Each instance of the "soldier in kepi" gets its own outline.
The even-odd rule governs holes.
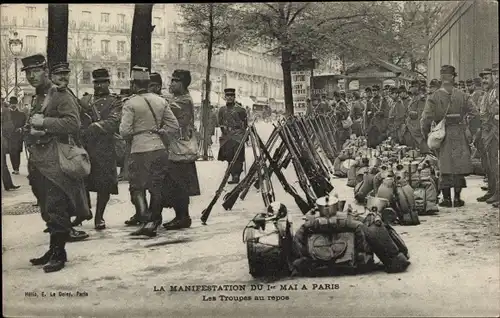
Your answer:
[[[29,260],[34,265],[44,265],[44,272],[58,271],[64,267],[67,258],[65,246],[70,238],[71,226],[70,216],[85,217],[90,213],[83,179],[70,177],[64,173],[59,163],[59,157],[58,144],[78,144],[78,135],[80,127],[80,118],[78,101],[68,90],[65,85],[55,86],[50,82],[44,56],[38,54],[22,59],[23,66],[28,82],[37,90],[27,128],[28,133],[27,144],[29,154],[29,178],[33,191],[39,202],[42,218],[46,223],[50,237],[49,249],[43,256]],[[51,71],[52,80],[57,84],[69,80],[69,63],[59,63],[52,66]]]
[[[497,79],[495,81],[493,74],[493,69],[487,68],[480,73],[483,83],[483,88],[485,89],[485,93],[482,98],[480,109],[481,125],[481,132],[482,142],[486,153],[487,163],[488,190],[485,195],[477,199],[478,201],[492,204],[499,201],[498,176],[498,169],[499,165],[498,160],[499,123],[498,118],[499,113]],[[495,69],[498,75],[498,64],[492,68]]]
[[[143,224],[141,228],[130,234],[134,235],[156,236],[156,229],[161,223],[161,213],[163,209],[162,190],[168,170],[168,153],[166,149],[166,135],[178,133],[179,125],[166,100],[153,93],[148,92],[148,87],[150,83],[150,75],[146,67],[133,66],[131,73],[131,90],[136,94],[125,100],[122,110],[122,117],[119,130],[123,138],[131,140],[131,152],[129,160],[129,188],[131,200],[135,207],[135,215],[124,224],[131,226]],[[150,191],[150,201],[149,208],[146,196],[146,191]]]
[[[464,119],[467,115],[474,117],[477,113],[472,103],[467,94],[458,89],[453,86],[456,77],[455,68],[450,65],[443,65],[440,70],[442,82],[442,87],[428,98],[421,119],[422,134],[426,140],[431,129],[432,122],[438,123],[446,117],[446,134],[438,150],[438,161],[440,173],[439,187],[443,194],[443,201],[438,205],[442,207],[459,207],[464,206],[464,202],[461,198],[461,190],[466,187],[466,183],[465,176],[471,174],[473,170],[470,148],[466,136],[466,124]],[[451,188],[454,188],[454,198],[452,204],[451,193]]]
[[[387,101],[380,96],[380,88],[378,85],[374,85],[371,90],[373,96],[367,103],[364,114],[366,126],[365,133],[367,136],[367,144],[369,148],[374,148],[384,141],[388,135],[389,105]]]
[[[405,86],[399,86],[399,93],[392,106],[389,113],[389,136],[398,143],[403,144],[403,133],[405,128],[404,124],[410,100]]]
[[[220,145],[218,156],[218,161],[226,161],[230,163],[235,155],[240,143],[245,141],[242,140],[248,125],[248,121],[245,109],[239,106],[235,101],[235,89],[231,88],[227,88],[224,90],[226,102],[226,106],[220,108],[218,116],[218,120],[222,134],[219,141]],[[244,147],[240,152],[230,172],[232,179],[227,183],[232,184],[239,184],[240,176],[243,170],[243,166],[245,159]]]
[[[427,154],[431,152],[427,145],[427,140],[423,137],[421,129],[420,122],[421,115],[425,107],[427,98],[426,86],[420,86],[418,90],[419,95],[413,99],[407,107],[404,123],[401,134],[402,138],[401,143],[411,148],[415,149],[419,149],[421,154]]]
[[[117,165],[120,169],[120,173],[118,175],[118,181],[124,181],[128,180],[128,160],[130,153],[130,143],[129,141],[125,141],[126,143],[125,148],[125,152],[123,158],[118,158]],[[131,89],[121,89],[119,95],[122,102],[131,95],[130,90]]]
[[[115,148],[115,142],[114,135],[118,132],[121,116],[122,102],[119,96],[111,93],[109,89],[110,81],[108,70],[104,69],[96,69],[92,73],[94,88],[94,94],[87,95],[82,98],[81,103],[83,109],[84,115],[91,119],[88,124],[83,127],[82,131],[82,138],[84,146],[89,155],[91,163],[91,171],[86,181],[87,191],[97,193],[96,213],[94,219],[94,225],[96,230],[104,230],[106,226],[103,216],[111,194],[118,194],[117,162],[114,150]],[[75,225],[80,224],[83,220],[77,219],[72,223]]]

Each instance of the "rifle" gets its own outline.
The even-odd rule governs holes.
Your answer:
[[[229,178],[231,169],[234,165],[240,153],[244,148],[245,142],[249,135],[250,131],[250,127],[247,127],[244,135],[241,141],[231,162],[226,170],[222,181],[214,197],[206,208],[202,212],[201,220],[203,225],[206,225],[206,222],[216,202],[220,197]]]
[[[275,201],[274,200],[274,194],[271,189],[270,185],[267,181],[269,180],[264,180],[262,173],[262,163],[258,160],[259,164],[259,168],[257,172],[258,181],[261,188],[261,194],[266,208],[271,202]],[[250,134],[250,139],[254,156],[255,158],[260,158],[260,156],[258,157],[256,147],[258,147],[256,140],[254,135],[258,133],[253,128]],[[260,152],[262,152],[262,149],[260,149]]]
[[[303,214],[306,214],[314,205],[314,203],[310,204],[303,200],[294,188],[289,184],[278,166],[269,153],[263,142],[258,134],[255,134],[260,147],[267,160],[269,160],[271,168],[274,172],[282,185],[284,190],[293,197],[296,203]]]
[[[259,158],[255,157],[254,161],[244,178],[240,183],[224,196],[224,201],[222,205],[225,210],[230,210],[234,205],[238,197],[242,191],[248,191],[255,178],[255,175],[258,171],[259,166],[259,162],[266,159],[261,157]],[[266,147],[272,147],[278,139],[278,132],[275,128],[271,134],[269,138],[266,143]]]

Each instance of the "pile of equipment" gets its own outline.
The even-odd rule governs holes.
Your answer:
[[[247,245],[247,252],[250,274],[255,277],[292,275],[293,276],[315,276],[325,274],[356,274],[379,269],[375,263],[374,255],[381,261],[386,272],[392,273],[405,271],[410,264],[408,249],[402,239],[383,216],[374,209],[370,213],[359,214],[353,211],[349,205],[345,210],[345,200],[341,200],[335,195],[330,195],[317,199],[315,207],[305,214],[305,222],[292,237],[291,232],[292,224],[287,215],[286,208],[283,204],[278,204],[263,214],[257,215],[244,230],[244,241]],[[269,235],[274,236],[274,243],[269,243]],[[265,228],[269,229],[269,233],[264,233]]]
[[[389,138],[376,148],[367,148],[365,137],[351,137],[344,145],[335,162],[335,175],[339,177],[347,177],[347,186],[354,188],[354,197],[359,204],[366,204],[368,198],[380,198],[385,200],[386,204],[383,209],[390,209],[395,216],[394,221],[404,225],[416,225],[420,223],[418,217],[420,215],[428,215],[438,212],[437,200],[438,188],[437,184],[438,180],[437,158],[431,154],[421,155],[418,150],[410,149],[406,146],[402,146],[395,143]]]

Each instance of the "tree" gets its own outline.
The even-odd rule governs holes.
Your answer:
[[[15,73],[14,62],[15,58],[11,52],[9,48],[9,32],[2,32],[1,36],[2,40],[0,44],[0,50],[1,55],[0,62],[0,68],[1,72],[0,77],[0,84],[2,92],[2,95],[8,96],[14,91],[15,79]]]
[[[82,75],[86,65],[87,61],[91,58],[92,52],[91,52],[93,36],[93,33],[88,31],[86,27],[81,25],[77,26],[75,26],[70,28],[68,39],[69,41],[68,57],[72,71],[72,76],[74,76],[74,80],[75,92],[76,96],[79,96],[79,89],[80,79]],[[90,42],[90,48],[88,46]]]
[[[201,126],[203,131],[203,160],[208,160],[208,131],[203,127],[207,127],[209,116],[210,94],[210,75],[213,55],[218,54],[228,49],[235,47],[239,44],[244,42],[244,34],[239,27],[239,18],[236,14],[236,5],[229,3],[204,3],[202,4],[182,4],[179,6],[181,15],[183,20],[181,26],[190,38],[200,45],[207,53],[207,60],[205,82],[205,93],[204,104],[202,110],[202,122]]]
[[[48,4],[48,41],[46,42],[52,44],[47,46],[47,62],[49,67],[58,62],[67,62],[68,40],[68,33],[69,11],[68,4]]]
[[[339,44],[343,43],[347,38],[356,36],[353,30],[365,28],[373,12],[372,8],[379,7],[377,3],[362,2],[358,3],[350,2],[329,2],[309,3],[282,2],[278,3],[259,3],[240,5],[238,17],[242,19],[241,27],[256,43],[272,47],[269,51],[280,57],[282,67],[284,83],[285,106],[287,115],[293,115],[293,101],[291,79],[291,71],[293,66],[310,67],[311,57],[315,55],[322,56],[327,52],[334,52]]]
[[[136,66],[146,67],[151,71],[151,57],[152,35],[154,28],[152,25],[152,16],[153,4],[135,4],[132,28],[131,43],[131,67]]]

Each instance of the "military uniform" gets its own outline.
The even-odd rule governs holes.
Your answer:
[[[453,187],[455,191],[455,196],[453,205],[457,207],[465,205],[460,197],[461,189],[466,187],[466,183],[465,176],[473,172],[471,157],[470,147],[466,137],[466,125],[464,120],[465,116],[477,116],[476,111],[471,101],[465,93],[453,87],[450,93],[443,88],[441,88],[428,98],[422,115],[421,121],[422,133],[426,140],[431,128],[432,122],[439,122],[446,117],[446,135],[438,151],[438,157],[440,174],[439,187],[443,193],[444,199],[439,206],[448,207],[452,207],[451,196],[451,188]],[[445,65],[441,67],[441,74],[444,83],[445,80],[451,82],[454,75],[456,74],[453,66]],[[445,112],[449,106],[448,113]]]
[[[47,272],[56,271],[61,269],[66,261],[65,243],[69,240],[71,229],[70,216],[88,218],[90,213],[83,179],[69,177],[63,171],[59,163],[59,156],[58,143],[69,144],[74,142],[78,144],[78,134],[80,127],[80,121],[79,106],[77,101],[67,88],[53,86],[48,83],[38,87],[29,123],[30,128],[27,146],[30,154],[28,166],[30,183],[39,202],[42,217],[47,224],[48,230],[51,235],[49,251],[40,258],[30,260],[35,265],[49,263],[43,268]],[[24,71],[34,68],[45,68],[45,58],[41,55],[35,55],[22,59]],[[69,72],[68,63],[54,64],[51,70],[52,74],[59,72]]]
[[[88,126],[83,127],[82,131],[82,138],[84,146],[89,155],[91,163],[91,171],[86,181],[87,190],[91,192],[97,192],[97,200],[95,222],[96,229],[105,229],[105,224],[103,219],[102,219],[110,194],[118,194],[117,163],[117,159],[115,151],[115,139],[114,135],[118,133],[118,129],[121,117],[122,102],[119,96],[114,94],[110,94],[107,88],[101,91],[96,91],[95,95],[90,94],[83,97],[81,103],[83,112],[82,116],[86,116],[92,120]],[[93,82],[109,82],[110,78],[107,69],[97,69],[92,72]]]
[[[427,141],[422,134],[421,126],[420,121],[421,116],[426,104],[427,97],[425,92],[421,90],[421,95],[413,99],[408,106],[402,129],[403,129],[401,136],[402,136],[402,144],[414,149],[419,149],[421,154],[426,154],[430,153],[430,149],[428,148]]]
[[[399,143],[403,143],[403,138],[405,119],[408,109],[408,105],[410,104],[410,100],[407,95],[403,98],[399,96],[398,97],[392,106],[389,113],[389,125],[390,135],[392,139]],[[398,91],[401,96],[402,93],[406,93],[406,86],[401,86]]]
[[[335,93],[337,99],[335,109],[336,123],[335,140],[336,138],[337,149],[341,149],[345,141],[349,139],[351,134],[351,130],[350,117],[349,118],[350,113],[349,108],[345,100],[341,99],[336,91]]]
[[[384,141],[388,137],[389,113],[390,109],[388,104],[386,100],[379,95],[375,95],[372,99],[368,101],[365,110],[365,116],[367,125],[365,132],[367,135],[367,147],[374,148]],[[379,88],[376,84],[373,88],[373,90],[378,90]]]
[[[363,125],[362,120],[363,122],[363,116],[364,106],[360,98],[359,97],[359,93],[356,92],[356,97],[354,101],[353,100],[351,105],[350,112],[350,116],[353,122],[353,124],[351,127],[353,135],[354,134],[357,136],[362,136],[363,134],[363,128],[362,130]]]
[[[495,83],[492,88],[483,95],[480,108],[480,115],[482,127],[481,132],[482,141],[486,154],[488,170],[487,168],[488,180],[488,193],[484,196],[478,199],[478,201],[485,201],[488,203],[492,203],[497,202],[499,198],[498,190],[498,151],[499,133],[498,116],[499,112],[498,99],[498,89]],[[486,75],[492,76],[492,69],[485,69],[480,74],[482,77]]]
[[[217,160],[230,162],[232,161],[241,142],[245,142],[243,138],[248,125],[247,115],[244,108],[235,103],[236,104],[228,104],[219,108],[218,121],[222,131],[222,135],[220,138],[220,146]],[[243,170],[243,164],[245,160],[244,147],[240,152],[231,171],[232,180],[228,183],[239,183],[239,177]],[[224,90],[226,95],[235,93],[235,89],[229,89]]]

